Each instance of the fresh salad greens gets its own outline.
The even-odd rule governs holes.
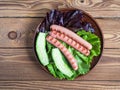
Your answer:
[[[68,62],[65,56],[61,53],[59,49],[55,47],[51,44],[49,42],[45,42],[44,39],[45,34],[44,36],[43,34],[43,40],[39,40],[39,42],[37,45],[42,46],[38,48],[36,48],[36,50],[38,49],[39,53],[38,51],[38,56],[42,57],[40,56],[44,55],[43,56],[42,58],[39,58],[43,65],[46,65],[47,68],[52,75],[57,78],[62,79],[72,80],[76,78],[77,76],[85,74],[88,72],[89,72],[91,66],[90,66],[94,56],[98,56],[100,53],[101,43],[99,37],[94,34],[90,32],[86,32],[85,30],[79,30],[76,34],[78,35],[87,41],[92,44],[93,48],[90,51],[90,55],[88,56],[86,56],[82,54],[78,51],[67,44],[65,42],[61,41],[64,46],[68,49],[75,58],[77,60],[78,66],[78,70],[76,71],[73,70],[71,66]],[[47,50],[46,51],[47,55],[46,55],[44,50]],[[44,45],[39,45],[40,42],[42,44]],[[42,53],[39,52],[42,51]],[[45,48],[46,45],[46,49]],[[44,60],[45,60],[46,60],[45,62]],[[43,64],[43,60],[44,62]],[[44,51],[44,54],[43,52]]]
[[[50,26],[53,24],[59,25],[64,27],[69,28],[73,31],[75,31],[75,32],[79,30],[77,29],[84,29],[85,31],[89,31],[94,33],[95,31],[91,24],[92,23],[87,22],[84,20],[81,19],[84,17],[83,12],[82,10],[71,10],[63,12],[58,10],[52,9],[54,10],[52,10],[48,13],[47,14],[43,21],[39,27],[39,31],[42,32],[46,32],[50,30]]]
[[[51,10],[49,14],[48,12],[47,15],[43,21],[38,28],[39,29],[39,33],[38,33],[35,46],[36,48],[36,53],[38,57],[38,58],[43,66],[45,66],[52,75],[57,78],[62,79],[72,80],[76,78],[77,76],[82,75],[88,73],[91,67],[91,63],[94,57],[99,55],[101,51],[100,52],[101,44],[99,37],[94,34],[95,31],[91,24],[91,23],[88,22],[83,20],[83,11],[79,10],[71,10],[63,12],[61,11],[55,10]],[[90,51],[90,55],[88,56],[86,56],[82,54],[78,51],[67,44],[65,42],[61,41],[60,41],[69,51],[74,57],[77,61],[78,66],[78,70],[77,71],[73,70],[71,66],[68,62],[66,58],[59,49],[54,46],[48,42],[47,42],[45,38],[47,34],[50,30],[50,26],[53,24],[59,25],[64,27],[69,28],[78,35],[87,41],[92,44],[92,48]]]

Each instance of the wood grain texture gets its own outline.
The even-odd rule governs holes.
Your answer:
[[[0,90],[40,90],[74,90],[120,90],[120,0],[0,0]],[[83,76],[77,78],[73,81],[69,81],[61,80],[56,79],[48,73],[43,70],[40,66],[38,61],[35,58],[33,53],[32,48],[33,35],[37,26],[43,19],[43,17],[47,14],[45,13],[49,11],[52,9],[63,9],[65,8],[74,8],[81,9],[87,12],[93,16],[96,20],[100,26],[103,32],[105,40],[105,47],[103,55],[101,59],[94,69],[87,74]],[[12,34],[11,39],[10,37],[10,33],[12,31],[16,32]],[[85,1],[83,2],[80,1]]]
[[[32,47],[32,43],[33,37],[34,32],[37,26],[43,19],[39,18],[0,18],[0,19],[2,23],[0,25],[0,47]],[[17,38],[13,40],[12,40],[8,37],[8,33],[12,31],[15,31],[17,34]]]
[[[52,80],[50,81],[59,80],[57,79],[56,79],[52,76],[44,71],[40,66],[38,62],[35,58],[33,54],[32,49],[0,49],[0,80],[31,80],[29,81],[36,80],[43,80],[47,81]],[[120,81],[120,71],[119,73],[120,67],[120,49],[106,49],[105,48],[104,53],[102,58],[94,69],[86,75],[76,79],[77,80],[113,80]],[[113,55],[112,51],[113,52],[115,53]],[[111,53],[109,53],[110,51]]]
[[[34,33],[35,30],[37,26],[43,19],[44,18],[0,18],[1,23],[0,26],[0,48],[17,47],[30,47],[34,46],[32,44]],[[120,32],[119,28],[120,24],[120,19],[96,19],[96,20],[100,26],[103,32],[105,40],[105,48],[120,48]],[[8,38],[8,33],[12,31],[15,31],[17,33],[17,37],[16,39],[12,39]]]
[[[53,82],[49,81],[1,81],[0,83],[0,87],[1,89],[14,90],[12,89],[17,90],[22,90],[20,89],[25,90],[27,89],[32,90],[40,90],[38,89],[43,90],[120,90],[120,82],[114,81],[108,82],[110,81],[71,81],[73,82],[69,81],[51,81]]]
[[[58,9],[69,8],[73,8],[82,9],[86,11],[95,17],[120,17],[120,1],[118,0],[16,0],[18,1],[14,0],[0,0],[0,17],[41,17],[45,16],[46,12],[52,9]],[[85,2],[80,2],[83,1]]]

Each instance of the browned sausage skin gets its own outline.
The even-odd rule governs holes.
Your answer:
[[[56,39],[53,37],[49,35],[46,37],[46,39],[47,41],[52,44],[56,47],[60,49],[61,51],[66,57],[74,70],[77,70],[78,68],[77,62],[73,56],[62,43],[61,43]]]
[[[75,34],[75,33],[68,29],[64,27],[57,25],[52,25],[49,27],[53,30],[59,31],[59,32],[67,35],[71,38],[72,38],[79,43],[84,46],[88,49],[90,49],[88,50],[92,49],[92,45],[88,42],[79,36]]]
[[[51,31],[49,34],[53,37],[63,41],[77,50],[83,54],[87,56],[90,54],[90,51],[82,45],[72,39],[68,36],[64,34],[54,30],[55,31]]]

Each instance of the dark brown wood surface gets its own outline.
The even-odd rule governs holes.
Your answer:
[[[8,90],[12,89],[16,90],[25,89],[23,90],[29,89],[36,90],[40,89],[41,90],[50,90],[58,89],[62,90],[66,89],[71,90],[75,89],[82,90],[120,90],[120,0],[0,0],[0,90],[2,89],[6,89]],[[33,56],[32,45],[33,35],[36,28],[38,24],[42,21],[44,16],[45,16],[45,13],[51,9],[62,9],[65,8],[75,8],[84,10],[93,16],[100,26],[104,35],[105,45],[105,47],[103,55],[101,59],[94,69],[91,71],[86,75],[78,78],[73,81],[68,81],[55,79],[54,77],[42,70],[39,64],[35,59],[34,54]]]

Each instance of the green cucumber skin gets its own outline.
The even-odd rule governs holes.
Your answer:
[[[58,69],[59,70],[65,75],[69,77],[71,77],[73,74],[72,70],[70,68],[64,61],[61,53],[59,49],[57,48],[53,49],[52,50],[52,57],[54,61],[56,66]]]
[[[49,64],[49,61],[48,56],[46,50],[46,33],[39,32],[38,37],[37,35],[36,45],[36,49],[37,55],[41,63],[45,66]]]

